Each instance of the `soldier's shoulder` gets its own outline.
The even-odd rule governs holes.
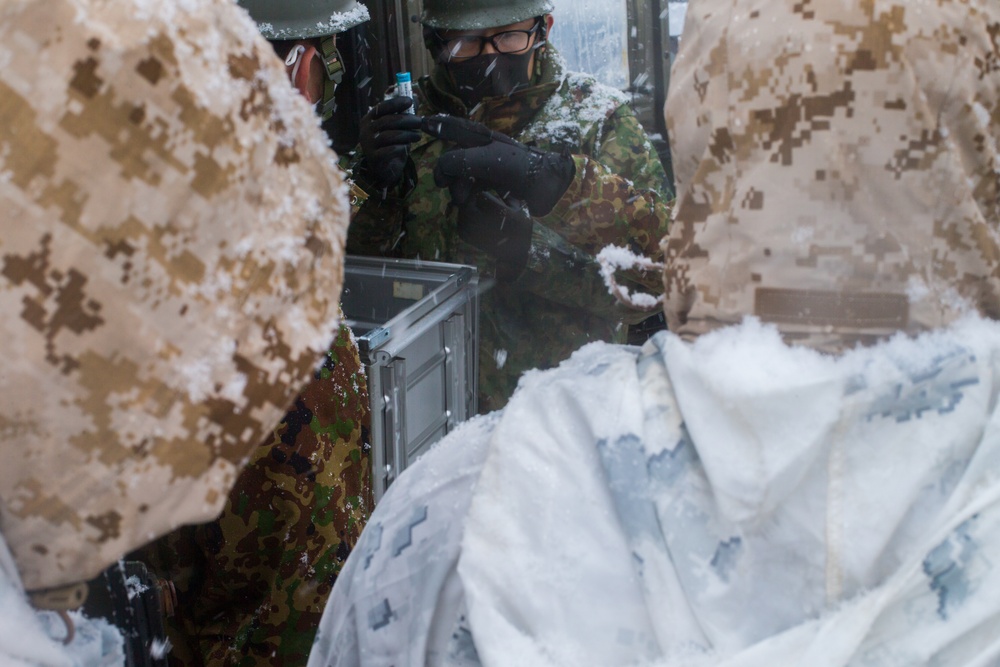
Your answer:
[[[591,75],[584,73],[568,71],[563,76],[562,83],[559,90],[559,97],[583,120],[590,120],[595,121],[607,119],[623,108],[629,110],[630,99],[624,92],[608,85],[601,83]]]
[[[590,75],[566,71],[560,78],[559,87],[533,121],[526,135],[555,147],[563,146],[573,148],[576,153],[583,146],[589,146],[591,150],[596,150],[596,145],[610,122],[615,125],[622,115],[633,115],[627,95],[616,89],[599,82]]]

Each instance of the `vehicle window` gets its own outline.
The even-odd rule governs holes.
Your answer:
[[[628,17],[626,1],[610,2],[603,0],[555,0],[553,42],[566,60],[570,70],[589,73],[602,83],[625,91],[630,85],[628,53]]]
[[[687,0],[669,0],[666,12],[669,38],[668,45],[668,52],[671,64],[677,53],[680,37],[683,31],[688,4]]]

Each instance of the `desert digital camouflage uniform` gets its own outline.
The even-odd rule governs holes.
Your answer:
[[[524,370],[554,366],[582,344],[593,340],[624,341],[628,324],[644,319],[649,314],[625,309],[610,296],[592,257],[607,244],[620,245],[647,256],[659,256],[658,242],[666,232],[669,216],[664,170],[650,142],[623,95],[585,75],[565,72],[558,53],[549,45],[540,55],[535,84],[506,97],[486,98],[469,117],[522,142],[549,151],[564,151],[573,155],[577,175],[549,215],[537,218],[526,272],[514,281],[499,281],[481,300],[479,402],[481,412],[503,407]],[[347,248],[352,254],[396,256],[476,265],[485,276],[495,275],[494,260],[459,240],[448,191],[434,185],[433,170],[447,143],[427,136],[410,148],[417,180],[409,192],[389,193],[384,201],[372,196],[351,223]],[[465,117],[469,114],[440,66],[419,82],[420,115],[443,113]],[[659,276],[651,276],[647,284],[659,293]]]
[[[221,515],[210,524],[182,527],[132,556],[147,563],[158,577],[170,581],[178,600],[166,622],[171,643],[170,664],[188,667],[231,665],[289,667],[306,663],[319,619],[340,568],[359,536],[373,504],[368,463],[370,419],[366,378],[355,339],[346,325],[342,325],[322,364],[274,432],[261,442],[230,492]],[[251,2],[241,1],[267,39],[318,39],[340,32],[368,19],[368,9],[352,0],[312,3]],[[332,103],[333,81],[327,80],[329,99]]]
[[[168,618],[172,665],[272,665],[276,667],[306,664],[317,626],[338,572],[358,539],[372,506],[369,463],[369,405],[364,371],[353,336],[344,324],[324,363],[269,439],[258,447],[230,493],[221,518],[207,525],[183,527],[138,554],[161,576],[168,577],[176,587],[178,602],[174,617]]]
[[[668,327],[690,337],[739,320],[747,313],[777,324],[788,340],[833,351],[897,331],[915,332],[944,325],[970,310],[1000,318],[1000,32],[1000,5],[993,0],[936,0],[934,11],[922,11],[923,3],[877,0],[856,3],[783,0],[741,2],[704,0],[691,4],[682,41],[691,45],[675,63],[666,111],[675,155],[674,170],[681,195],[665,250],[668,266],[665,279]],[[723,11],[729,21],[708,20]]]
[[[6,315],[0,322],[0,439],[10,456],[0,469],[0,525],[29,591],[90,579],[126,552],[182,524],[216,517],[248,454],[277,423],[316,367],[337,326],[344,235],[348,219],[346,189],[310,107],[289,88],[285,72],[244,14],[226,0],[194,0],[185,4],[90,0],[10,0],[0,6],[0,307]]]

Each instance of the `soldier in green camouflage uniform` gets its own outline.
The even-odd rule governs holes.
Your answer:
[[[599,340],[623,342],[628,323],[642,320],[647,314],[628,310],[609,295],[593,256],[610,243],[650,257],[659,256],[658,242],[668,229],[669,209],[664,193],[666,176],[658,157],[623,94],[602,85],[589,76],[566,72],[557,51],[544,42],[544,30],[534,36],[536,49],[527,86],[471,102],[458,87],[447,66],[440,61],[430,76],[419,80],[420,115],[442,114],[469,119],[539,150],[572,158],[566,189],[546,214],[533,216],[525,260],[511,273],[490,253],[462,240],[452,194],[435,183],[435,170],[442,155],[456,145],[439,137],[412,133],[415,123],[393,114],[405,107],[385,101],[365,118],[384,135],[400,129],[400,141],[415,139],[397,183],[387,183],[380,165],[372,165],[374,150],[366,150],[362,121],[362,156],[351,169],[372,195],[351,222],[348,252],[475,264],[483,274],[499,278],[481,300],[479,406],[483,412],[503,407],[525,369],[552,367],[584,343]],[[425,3],[424,21],[431,49],[438,28],[462,29],[472,25],[500,26],[489,33],[511,29],[508,25],[538,17],[538,25],[551,25],[549,1],[468,2],[457,13],[447,0]],[[655,292],[662,289],[658,275],[649,275],[645,284]]]
[[[322,366],[269,439],[257,448],[229,495],[222,515],[210,524],[184,527],[144,550],[140,557],[175,585],[178,605],[169,623],[172,665],[294,666],[306,663],[317,625],[338,572],[358,538],[373,505],[368,457],[370,416],[366,379],[356,343],[350,330],[342,324]],[[333,35],[368,18],[366,9],[353,0],[333,0],[317,11],[303,4],[297,13],[324,12],[318,21],[296,15],[296,6],[257,0],[241,2],[285,61],[293,82],[323,116],[332,112],[333,87],[309,75],[315,57],[342,68]],[[305,32],[290,17],[320,27]],[[335,70],[324,80],[333,81]]]
[[[317,624],[338,573],[358,538],[372,507],[368,453],[369,414],[365,375],[351,331],[343,324],[323,366],[303,391],[270,440],[257,448],[229,496],[223,514],[213,523],[183,528],[144,550],[144,559],[155,564],[157,573],[168,575],[178,591],[178,606],[171,621],[172,665],[293,665],[306,663]]]

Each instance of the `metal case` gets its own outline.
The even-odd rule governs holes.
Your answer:
[[[475,267],[434,262],[350,256],[346,259],[342,304],[345,317],[356,338],[367,373],[372,417],[372,462],[374,497],[377,502],[395,477],[431,445],[477,411],[479,283]]]

